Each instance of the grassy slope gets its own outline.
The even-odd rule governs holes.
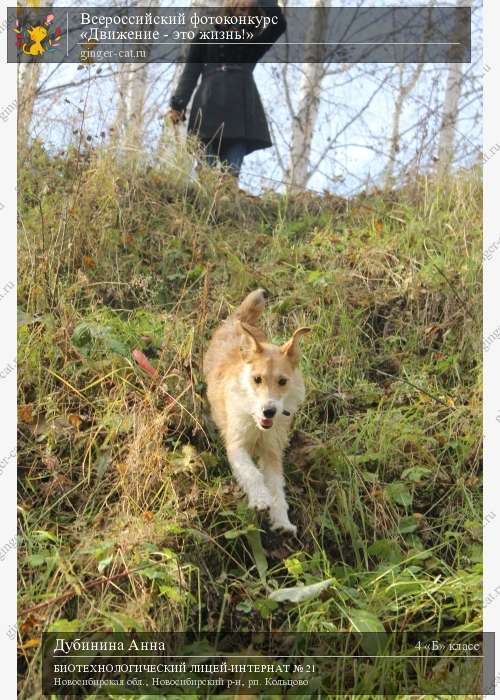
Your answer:
[[[172,630],[193,627],[347,629],[359,610],[373,613],[387,628],[481,628],[480,381],[480,184],[477,173],[464,173],[441,186],[423,179],[394,194],[362,196],[349,202],[331,196],[286,198],[270,194],[259,199],[241,196],[206,172],[201,185],[187,191],[173,173],[119,166],[105,153],[51,160],[38,148],[21,172],[19,275],[20,483],[20,627],[26,673],[22,686],[25,696],[39,693],[37,637],[47,625],[57,629]],[[275,295],[263,322],[274,339],[282,342],[299,323],[315,326],[304,344],[303,366],[308,390],[287,457],[287,479],[292,521],[299,526],[299,542],[262,534],[268,572],[256,568],[255,519],[231,478],[220,442],[207,420],[200,367],[203,349],[212,328],[250,290],[262,284]],[[299,606],[270,604],[262,576],[270,588],[336,579],[324,596]],[[159,368],[163,381],[154,386],[130,359],[133,348],[140,347]],[[101,572],[115,577],[112,583],[95,584]]]

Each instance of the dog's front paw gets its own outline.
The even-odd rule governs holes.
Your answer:
[[[273,500],[271,495],[267,490],[262,489],[262,490],[252,492],[248,496],[248,501],[249,507],[259,511],[268,509],[272,506]]]
[[[271,512],[271,529],[275,531],[280,531],[286,533],[291,534],[295,536],[297,533],[297,527],[290,522],[286,513],[276,517]]]

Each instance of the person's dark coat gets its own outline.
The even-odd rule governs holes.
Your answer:
[[[270,24],[258,34],[252,29],[254,36],[250,45],[234,39],[230,44],[199,43],[195,40],[189,47],[186,64],[170,102],[170,107],[180,112],[185,110],[201,74],[201,82],[194,96],[188,124],[188,133],[197,135],[203,143],[217,146],[221,143],[235,141],[244,142],[247,147],[247,154],[258,149],[266,148],[272,145],[264,110],[252,75],[256,64],[285,30],[286,22],[281,10],[277,5],[261,9],[266,15],[278,17],[276,24]],[[227,29],[235,29],[230,24]]]

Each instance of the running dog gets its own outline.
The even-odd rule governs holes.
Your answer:
[[[257,289],[247,296],[237,310],[216,329],[209,344],[204,360],[204,372],[207,383],[207,394],[213,418],[224,439],[228,457],[234,476],[248,498],[249,506],[258,510],[269,509],[271,527],[295,534],[297,529],[289,520],[287,503],[285,495],[282,456],[287,443],[293,416],[305,395],[304,383],[299,367],[299,338],[311,329],[299,327],[284,345],[278,346],[267,342],[264,333],[256,324],[264,309],[267,296],[266,290]]]

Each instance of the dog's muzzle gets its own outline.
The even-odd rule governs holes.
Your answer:
[[[275,406],[269,406],[265,408],[264,407],[263,411],[263,417],[260,417],[259,420],[260,426],[265,429],[271,428],[273,424],[273,419],[276,414],[277,410]]]
[[[259,424],[262,428],[266,429],[270,429],[273,425],[273,420],[269,418],[259,418]]]

